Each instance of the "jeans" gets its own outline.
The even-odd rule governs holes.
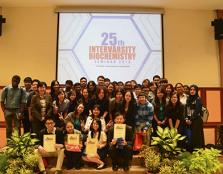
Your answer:
[[[4,113],[6,128],[6,138],[10,138],[12,134],[13,126],[13,120],[14,122],[14,127],[18,129],[19,131],[20,127],[20,120],[18,120],[17,115],[19,113],[19,109],[5,109]]]

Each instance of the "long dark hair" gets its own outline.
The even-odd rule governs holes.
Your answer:
[[[91,138],[95,137],[94,136],[94,133],[96,133],[94,129],[93,128],[93,124],[95,120],[96,122],[97,123],[99,127],[98,128],[98,141],[100,139],[102,128],[101,120],[98,118],[97,118],[93,119],[93,120],[90,127],[91,134]]]
[[[58,81],[57,80],[53,80],[51,83],[51,87],[50,85],[51,90],[50,93],[52,98],[55,99],[56,97],[55,91],[54,87],[57,82],[59,85],[60,85]]]
[[[96,96],[97,100],[100,100],[99,98],[99,94],[103,89],[104,94],[104,98],[102,100],[106,100],[107,99],[107,95],[108,91],[107,93],[107,88],[103,86],[100,86],[95,89],[97,89],[96,92]]]
[[[89,95],[90,100],[91,99],[96,97],[96,83],[95,82],[91,80],[91,81],[88,82],[87,87]],[[90,85],[92,85],[94,87],[92,92],[90,89]]]
[[[136,101],[134,97],[133,92],[130,90],[126,90],[123,98],[123,107],[125,108],[126,103],[125,96],[125,95],[128,91],[131,95],[131,99],[129,103],[129,107],[127,108],[132,109],[133,108],[135,103],[136,103]]]
[[[171,99],[173,95],[177,95],[177,102],[175,107],[179,107],[177,106],[181,105],[179,94],[175,91],[173,92],[172,92],[170,96],[170,100],[167,106],[168,107],[174,108],[172,107],[174,107],[172,101],[171,103]]]
[[[156,113],[160,110],[161,104],[163,108],[164,107],[166,106],[166,96],[165,89],[164,88],[160,86],[156,91],[155,99],[155,103],[154,112]],[[159,91],[164,94],[163,95],[161,102],[160,101],[157,95],[157,93]]]
[[[77,104],[75,108],[75,109],[74,113],[75,119],[78,114],[78,107],[81,105],[85,106],[84,105],[82,102],[80,102],[78,103]],[[84,110],[79,116],[79,119],[83,120],[84,118],[83,119],[83,114]]]

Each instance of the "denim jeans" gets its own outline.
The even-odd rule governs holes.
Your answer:
[[[10,138],[12,134],[13,128],[13,120],[14,122],[14,127],[18,129],[19,131],[20,125],[20,120],[18,120],[17,115],[19,113],[19,109],[5,109],[4,113],[6,128],[6,138]]]

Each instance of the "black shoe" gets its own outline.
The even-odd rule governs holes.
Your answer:
[[[118,165],[112,165],[112,170],[114,171],[118,171]]]
[[[129,171],[129,166],[124,166],[123,168],[125,172]]]
[[[66,169],[69,170],[73,169],[73,166],[67,166]]]

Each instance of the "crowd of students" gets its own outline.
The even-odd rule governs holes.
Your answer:
[[[12,77],[12,85],[7,86],[3,89],[1,97],[1,107],[5,114],[6,128],[6,137],[10,138],[12,131],[12,120],[14,120],[15,126],[19,129],[21,119],[24,128],[24,132],[34,132],[40,140],[40,145],[36,152],[43,156],[47,156],[51,155],[44,150],[43,145],[43,135],[48,134],[56,134],[56,139],[57,151],[53,154],[58,156],[57,167],[56,173],[61,173],[61,167],[63,163],[64,154],[67,159],[66,167],[69,169],[73,168],[80,169],[82,165],[82,161],[97,163],[97,169],[101,169],[105,167],[108,153],[112,160],[112,169],[116,172],[120,166],[126,171],[128,171],[133,149],[138,151],[139,149],[134,148],[134,137],[138,134],[143,134],[143,143],[150,145],[150,136],[156,136],[157,126],[175,128],[180,133],[187,136],[183,147],[192,152],[194,148],[203,148],[204,144],[203,123],[201,117],[202,104],[198,92],[198,87],[194,85],[189,86],[178,83],[174,86],[168,82],[168,80],[157,75],[154,76],[152,80],[146,79],[140,84],[133,80],[125,82],[113,82],[103,76],[98,76],[96,84],[93,80],[88,82],[86,78],[82,77],[79,82],[74,83],[70,80],[66,80],[65,85],[60,85],[56,79],[51,82],[50,92],[47,92],[47,84],[36,79],[32,80],[30,77],[24,78],[24,88],[18,87],[20,81],[20,77],[16,75]],[[68,134],[75,134],[80,134],[80,151],[71,151],[66,139]],[[86,154],[86,141],[92,138],[98,139],[97,154],[93,156]],[[113,138],[115,124],[126,124],[126,135],[125,139],[119,139]],[[40,159],[39,166],[41,173],[46,173],[44,165]]]

